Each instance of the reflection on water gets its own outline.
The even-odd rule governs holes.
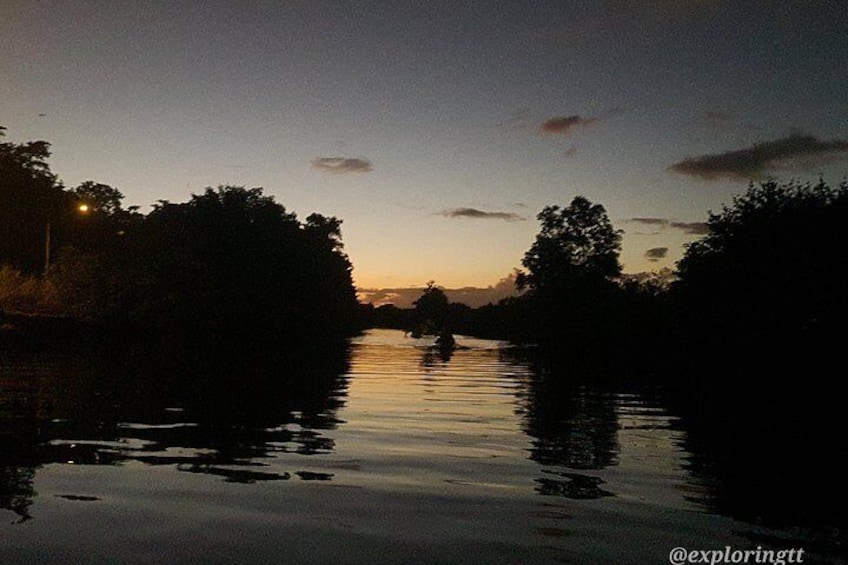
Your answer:
[[[310,455],[332,452],[334,443],[324,432],[338,426],[337,411],[344,404],[346,351],[327,355],[320,363],[281,359],[252,363],[236,360],[216,359],[214,366],[207,363],[194,367],[147,361],[132,366],[115,361],[91,360],[92,350],[43,354],[5,352],[0,375],[0,507],[14,511],[23,521],[32,517],[30,511],[36,492],[32,483],[38,469],[45,465],[118,465],[133,461],[153,466],[167,466],[182,472],[207,474],[238,483],[291,479],[292,473],[269,469],[268,461],[283,453]],[[90,501],[99,498],[60,493],[65,500]],[[315,480],[308,472],[294,472],[303,480]]]
[[[0,561],[178,561],[202,559],[225,562],[522,562],[629,563],[666,562],[670,548],[806,546],[821,559],[839,562],[842,531],[831,522],[825,529],[771,528],[734,508],[769,510],[773,502],[752,500],[737,506],[720,501],[759,494],[755,484],[741,490],[726,462],[704,446],[703,433],[667,411],[660,392],[595,386],[566,372],[529,361],[497,342],[460,337],[458,350],[447,353],[395,331],[373,330],[345,347],[310,358],[243,359],[230,355],[165,360],[142,352],[106,356],[89,351],[43,354],[4,352],[0,360],[0,518]],[[116,534],[103,540],[103,523]]]
[[[618,421],[616,415],[617,396],[610,393],[589,390],[584,387],[576,387],[569,390],[549,390],[533,381],[523,403],[526,415],[525,430],[533,439],[532,458],[542,464],[559,465],[575,469],[600,469],[616,464],[618,450]]]

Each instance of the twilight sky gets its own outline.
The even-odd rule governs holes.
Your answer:
[[[575,2],[373,1],[369,2],[279,1],[0,1],[0,125],[7,126],[7,141],[46,140],[53,144],[52,169],[68,187],[89,179],[115,186],[144,210],[161,198],[181,203],[210,185],[260,186],[302,219],[314,211],[344,219],[343,234],[358,287],[398,289],[431,281],[452,288],[494,286],[517,266],[539,230],[535,216],[545,204],[567,205],[578,193],[605,206],[616,227],[625,231],[622,261],[630,273],[673,265],[712,211],[745,189],[749,180],[766,178],[841,181],[848,171],[848,4],[841,0],[778,1],[666,0]]]

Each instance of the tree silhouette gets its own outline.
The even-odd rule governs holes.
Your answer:
[[[5,142],[0,143],[0,264],[9,264],[28,272],[37,272],[43,268],[47,227],[49,222],[55,233],[61,230],[63,216],[67,210],[68,200],[47,162],[50,155],[50,144],[45,141],[32,141],[20,144]],[[5,135],[5,128],[0,125],[0,139]]]
[[[128,253],[115,261],[119,271],[135,273],[123,294],[127,306],[118,309],[148,327],[159,327],[163,332],[183,336],[192,334],[226,341],[248,336],[262,340],[307,341],[319,337],[339,337],[349,334],[355,326],[358,310],[349,261],[342,251],[340,221],[314,214],[305,225],[260,189],[234,186],[222,186],[194,196],[187,203],[177,204],[161,201],[130,236]]]
[[[434,281],[429,281],[426,288],[422,292],[421,296],[414,302],[415,323],[416,325],[415,332],[423,334],[437,334],[447,329],[448,317],[450,312],[448,299],[444,292],[436,286]]]
[[[89,180],[82,183],[70,191],[77,198],[80,203],[92,208],[92,211],[96,211],[108,215],[113,215],[121,211],[121,203],[123,199],[123,194],[117,189],[108,185]]]
[[[530,333],[531,339],[559,348],[563,347],[590,351],[604,343],[611,344],[611,335],[615,330],[616,303],[619,289],[614,280],[622,272],[618,258],[622,233],[614,229],[603,206],[592,203],[583,196],[576,196],[568,207],[546,206],[538,216],[542,227],[532,246],[525,255],[522,262],[527,271],[519,274],[516,281],[518,288],[528,290],[524,303],[526,308],[524,315],[537,321]]]
[[[521,263],[529,271],[518,275],[517,284],[520,289],[529,288],[531,292],[542,292],[584,282],[597,283],[617,277],[622,271],[618,260],[621,244],[621,232],[614,229],[603,206],[599,204],[593,204],[584,196],[576,196],[568,207],[546,206],[537,217],[541,224],[541,230],[529,251],[525,255]]]
[[[784,358],[794,352],[813,360],[826,353],[827,345],[846,333],[841,329],[848,309],[848,299],[843,274],[848,266],[848,255],[844,243],[848,238],[848,184],[833,188],[822,182],[813,185],[790,182],[785,184],[769,181],[756,186],[751,185],[746,193],[733,199],[732,204],[709,216],[709,233],[702,239],[690,245],[678,265],[680,280],[675,286],[680,312],[687,325],[686,330],[697,336],[701,348],[719,347],[725,358]]]
[[[3,304],[31,304],[27,311],[44,311],[48,302],[52,313],[63,313],[116,328],[132,328],[178,341],[190,336],[221,343],[246,338],[304,344],[333,340],[352,334],[359,326],[360,310],[351,278],[352,266],[342,247],[341,220],[312,213],[303,224],[259,188],[224,186],[194,196],[186,203],[159,202],[148,216],[141,216],[134,207],[124,210],[119,189],[89,180],[66,192],[48,168],[49,144],[41,140],[22,144],[0,143],[0,261]],[[28,276],[49,265],[41,280]]]

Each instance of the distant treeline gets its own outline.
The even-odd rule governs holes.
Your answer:
[[[802,370],[805,383],[832,382],[833,374],[822,367],[837,360],[846,338],[848,244],[848,185],[828,186],[825,182],[809,183],[767,181],[750,187],[719,212],[709,213],[708,234],[688,246],[676,272],[642,276],[622,275],[619,259],[621,232],[614,229],[603,207],[578,196],[566,207],[547,206],[538,216],[542,228],[522,261],[525,270],[516,279],[524,294],[476,309],[450,303],[432,282],[412,309],[399,309],[390,305],[368,309],[370,325],[410,329],[420,326],[448,326],[452,332],[535,344],[562,364],[604,366],[625,380],[630,375],[688,379],[692,371],[705,371],[734,380],[742,372],[746,383],[774,386],[776,378],[785,373],[796,384]]]
[[[359,307],[351,277],[351,266],[341,243],[340,220],[312,213],[303,223],[259,189],[225,186],[192,196],[186,203],[158,202],[146,216],[135,208],[123,209],[121,192],[110,186],[89,181],[70,189],[63,187],[48,167],[49,144],[40,141],[22,144],[0,143],[0,311],[12,314],[74,317],[112,335],[124,333],[182,345],[192,342],[217,343],[307,344],[340,339],[360,329]]]

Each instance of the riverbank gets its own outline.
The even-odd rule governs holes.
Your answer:
[[[80,337],[90,331],[91,325],[74,317],[54,315],[21,313],[16,312],[0,311],[0,339],[22,339],[43,337],[66,338]]]

